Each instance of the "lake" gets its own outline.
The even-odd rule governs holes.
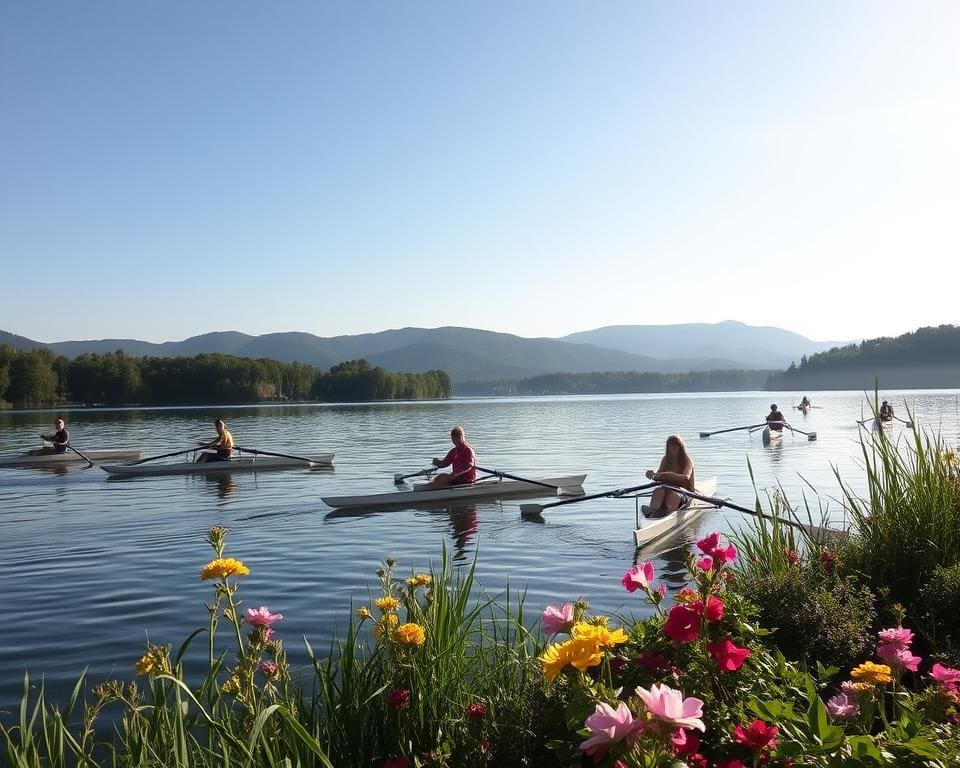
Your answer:
[[[646,470],[657,466],[668,433],[684,435],[701,479],[719,476],[718,495],[751,507],[754,497],[747,462],[761,492],[781,486],[795,505],[817,488],[825,500],[839,493],[834,468],[856,488],[863,488],[858,421],[867,406],[862,393],[812,393],[817,408],[806,416],[786,408],[799,400],[799,394],[744,393],[454,400],[438,402],[160,409],[80,410],[65,413],[77,448],[140,447],[146,456],[181,448],[213,435],[212,418],[222,415],[239,445],[295,453],[336,452],[334,471],[278,471],[220,477],[166,476],[116,480],[97,469],[0,469],[0,588],[8,621],[0,637],[0,715],[6,722],[20,695],[24,669],[61,699],[86,666],[92,679],[130,678],[146,641],[177,644],[204,622],[212,585],[199,582],[199,570],[213,556],[203,538],[213,523],[229,527],[228,553],[251,567],[239,593],[247,607],[263,605],[286,616],[278,627],[293,664],[304,663],[303,637],[322,650],[350,609],[366,602],[380,559],[389,554],[400,558],[399,574],[426,569],[445,545],[460,566],[478,557],[478,580],[491,595],[507,585],[526,589],[531,618],[541,605],[587,596],[596,610],[642,612],[642,601],[623,592],[618,579],[634,561],[632,541],[634,501],[608,499],[568,505],[546,513],[543,522],[522,520],[517,500],[464,505],[447,509],[404,509],[333,518],[320,496],[393,490],[393,473],[418,470],[448,450],[450,426],[462,423],[482,465],[525,476],[587,471],[586,493],[640,483]],[[902,416],[906,402],[921,421],[955,444],[960,427],[957,391],[885,393]],[[741,527],[745,518],[732,511],[707,512],[692,528],[652,552],[660,573],[679,579],[685,550],[706,531]],[[698,433],[761,421],[775,400],[796,427],[819,434],[816,441],[787,436],[780,446],[762,447],[759,434],[739,432],[699,440]],[[39,446],[38,432],[48,431],[54,412],[0,412],[0,453]],[[833,515],[843,514],[837,502],[829,502]]]

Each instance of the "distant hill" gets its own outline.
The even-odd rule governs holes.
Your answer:
[[[770,375],[767,384],[768,389],[872,389],[878,379],[882,388],[960,388],[960,326],[942,325],[937,327],[924,327],[913,332],[894,337],[883,337],[838,347],[801,359],[799,365],[792,365],[785,371]]]
[[[710,358],[727,360],[730,364],[710,366],[716,368],[782,368],[806,355],[827,349],[841,342],[818,342],[793,332],[774,327],[750,326],[734,320],[712,324],[634,325],[609,326],[568,335],[562,340],[580,343],[589,343],[602,347],[660,358],[676,357],[700,359]]]
[[[33,349],[41,349],[48,347],[41,342],[37,342],[22,336],[0,330],[0,345],[7,345],[18,351],[27,351]]]

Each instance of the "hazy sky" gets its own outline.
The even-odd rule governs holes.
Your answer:
[[[923,325],[960,321],[960,2],[940,2],[481,2],[46,2],[0,4],[0,328],[45,341],[108,336],[168,340],[213,330],[302,330],[327,336],[411,325],[461,325],[549,337],[607,324],[738,320],[786,327],[822,340],[893,334]]]

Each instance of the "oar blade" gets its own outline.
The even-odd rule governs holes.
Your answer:
[[[705,438],[709,438],[711,434],[710,432],[701,432],[700,431],[699,436],[701,439]]]
[[[813,441],[817,440],[817,433],[815,432],[811,432],[809,433],[808,434],[808,441]]]
[[[394,476],[394,485],[401,485],[405,482],[403,474],[396,473]]]
[[[520,512],[522,517],[537,517],[541,516],[544,508],[543,505],[532,503],[520,504]]]

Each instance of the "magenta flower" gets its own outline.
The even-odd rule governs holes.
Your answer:
[[[677,603],[671,608],[666,621],[663,626],[663,633],[673,641],[683,643],[691,642],[697,639],[700,633],[700,612],[691,606]]]
[[[953,668],[944,666],[939,663],[934,663],[929,674],[932,679],[942,684],[955,684],[960,683],[960,670]]]
[[[719,532],[713,532],[703,539],[697,542],[697,546],[703,553],[711,558],[714,566],[721,565],[736,560],[737,552],[733,545],[723,546],[721,540]]]
[[[689,731],[683,728],[679,728],[671,735],[671,744],[675,755],[682,756],[693,754],[699,750],[700,744],[700,738],[695,731]]]
[[[684,698],[682,692],[663,685],[655,684],[648,689],[637,687],[635,692],[643,701],[647,711],[657,719],[673,728],[681,728],[705,730],[705,726],[701,718],[703,714],[702,707],[703,701],[694,697]]]
[[[465,712],[467,716],[473,719],[483,719],[487,714],[487,707],[482,703],[476,702],[468,705],[466,708]]]
[[[908,647],[889,644],[881,644],[877,650],[877,656],[882,660],[892,667],[904,669],[915,672],[918,670],[919,664],[922,660],[920,656],[913,655]]]
[[[277,674],[279,669],[277,664],[271,661],[263,661],[258,665],[258,669],[269,679],[273,679]]]
[[[556,634],[562,632],[567,632],[572,627],[574,614],[574,608],[573,604],[567,603],[561,606],[547,606],[544,610],[541,617],[541,625],[544,632],[548,634]]]
[[[667,593],[667,588],[666,583],[662,582],[660,583],[657,593],[661,600],[666,597]]]
[[[706,554],[709,554],[720,546],[721,538],[720,533],[715,531],[710,534],[696,543],[696,545],[700,551]]]
[[[716,762],[716,768],[747,768],[743,762],[736,758],[722,758]]]
[[[689,605],[690,609],[704,616],[708,622],[712,623],[722,620],[725,606],[721,599],[715,596],[710,595],[707,600],[706,607],[700,599],[693,602]]]
[[[631,593],[639,589],[647,591],[655,576],[654,566],[652,562],[647,561],[627,570],[622,577],[621,582],[625,589]]]
[[[713,566],[713,559],[708,556],[704,556],[696,560],[696,567],[703,571],[710,571]]]
[[[878,637],[881,644],[893,645],[903,647],[909,647],[914,637],[914,633],[910,630],[902,627],[895,627],[882,630],[878,633]]]
[[[721,670],[728,671],[738,671],[746,659],[751,653],[750,648],[741,648],[737,646],[728,639],[721,641],[707,644],[707,649],[715,659]]]
[[[859,712],[859,705],[855,697],[846,693],[840,693],[830,698],[826,703],[826,709],[831,716],[838,719],[849,719],[855,717]]]
[[[276,622],[283,619],[282,614],[271,614],[269,610],[266,606],[262,606],[258,609],[247,609],[246,623],[258,627],[269,627]]]
[[[391,691],[388,695],[387,701],[390,709],[397,710],[409,708],[410,691],[407,689],[398,688]]]
[[[752,722],[745,728],[739,724],[733,727],[732,734],[735,742],[758,751],[767,751],[775,748],[777,744],[776,738],[778,731],[778,727],[758,719]]]
[[[620,702],[615,710],[605,703],[597,704],[595,712],[586,718],[584,725],[593,735],[580,745],[581,750],[597,761],[605,756],[610,747],[628,737],[635,731],[637,726],[629,709],[625,702]]]

